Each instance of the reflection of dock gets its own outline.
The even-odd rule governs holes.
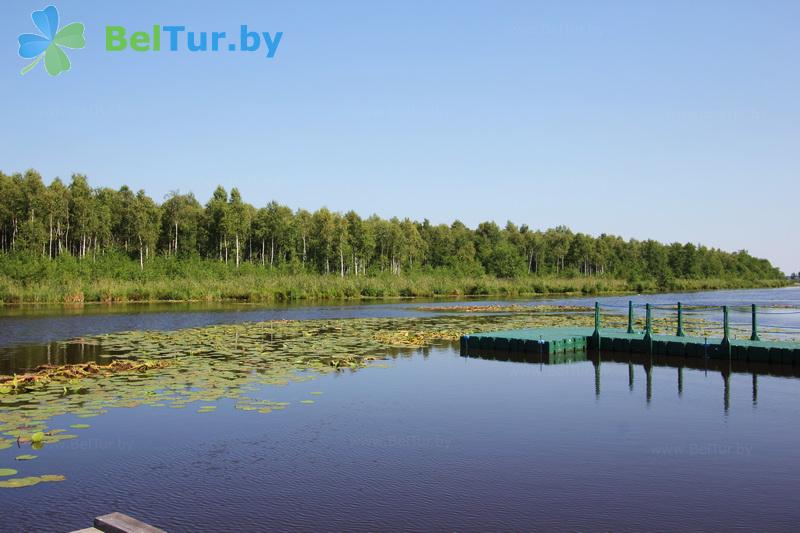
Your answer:
[[[566,364],[584,361],[588,360],[587,354],[587,350],[580,350],[548,354],[540,352],[525,353],[506,350],[487,350],[471,349],[465,352],[462,345],[461,355],[463,356],[498,361],[528,363],[553,365],[554,364]]]
[[[610,352],[592,352],[580,351],[551,355],[490,350],[472,349],[465,351],[462,343],[461,355],[465,357],[502,361],[510,361],[531,364],[559,364],[591,361],[594,367],[594,381],[595,393],[599,398],[601,389],[601,378],[600,371],[602,363],[619,363],[628,365],[628,384],[630,391],[634,391],[635,369],[638,365],[644,370],[645,380],[646,399],[649,405],[653,395],[653,367],[669,367],[677,369],[677,395],[682,396],[684,392],[684,379],[683,372],[685,368],[709,372],[719,372],[723,381],[723,403],[726,413],[730,407],[730,378],[733,373],[752,374],[752,402],[754,406],[758,404],[758,375],[765,375],[783,377],[800,378],[800,366],[770,364],[766,363],[665,355],[625,354]]]
[[[665,355],[653,355],[604,351],[600,352],[577,351],[572,353],[549,355],[530,353],[513,352],[506,350],[488,350],[469,348],[466,352],[462,344],[461,355],[470,358],[536,364],[559,364],[591,361],[596,365],[604,362],[630,364],[629,382],[633,384],[633,366],[641,366],[648,370],[654,367],[669,367],[678,369],[678,383],[681,390],[683,384],[682,372],[684,368],[695,370],[719,372],[723,374],[739,373],[771,376],[800,378],[800,366],[771,364],[758,362]]]
[[[543,357],[584,351],[590,349],[611,352],[653,355],[667,355],[694,359],[786,365],[800,364],[800,343],[769,341],[761,341],[758,334],[756,308],[752,307],[752,333],[749,340],[730,339],[727,307],[723,308],[724,321],[722,338],[713,339],[687,336],[683,333],[681,307],[678,305],[678,328],[675,335],[652,334],[651,310],[648,304],[646,311],[646,327],[644,333],[636,333],[633,328],[632,305],[628,311],[628,330],[600,328],[599,304],[595,305],[595,328],[552,328],[524,329],[469,335],[461,337],[461,352],[467,354],[477,351],[506,352]]]

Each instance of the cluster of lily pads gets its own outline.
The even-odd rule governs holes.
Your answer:
[[[456,341],[464,334],[525,327],[590,326],[594,317],[580,314],[532,315],[511,313],[502,315],[459,315],[430,318],[403,318],[278,321],[213,326],[172,331],[136,331],[106,334],[66,342],[97,345],[100,356],[106,359],[83,371],[49,366],[31,370],[23,379],[6,376],[0,384],[0,450],[30,447],[35,450],[78,436],[63,429],[49,427],[51,419],[64,415],[80,418],[96,417],[113,408],[135,408],[141,406],[181,408],[198,403],[197,413],[214,413],[218,400],[233,399],[238,410],[266,414],[290,408],[291,403],[254,397],[251,393],[296,382],[307,381],[321,375],[380,365],[380,360],[412,354],[421,347]],[[19,487],[64,479],[60,476],[10,478],[0,482],[0,488]],[[0,476],[6,477],[18,474],[14,469],[0,469]],[[87,429],[87,424],[72,424],[71,429]],[[305,399],[300,404],[313,404],[315,400]]]
[[[430,312],[465,313],[550,313],[579,312],[591,312],[595,308],[587,306],[565,305],[549,305],[545,304],[535,305],[526,305],[514,304],[510,305],[492,304],[487,305],[450,305],[422,306],[415,308],[419,311]]]

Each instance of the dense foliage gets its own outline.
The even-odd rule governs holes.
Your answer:
[[[704,279],[777,280],[784,276],[765,259],[753,258],[745,250],[732,253],[693,244],[630,240],[604,234],[594,237],[561,226],[543,231],[509,222],[502,228],[493,222],[483,222],[474,230],[457,221],[449,225],[393,218],[386,220],[374,215],[364,219],[353,211],[341,214],[322,208],[314,212],[290,209],[273,201],[259,209],[245,202],[237,189],[217,188],[204,206],[191,194],[170,193],[160,205],[143,191],[91,187],[83,175],[74,175],[67,186],[58,179],[45,186],[40,175],[33,170],[8,176],[0,172],[0,251],[4,252],[3,273],[17,280],[37,277],[24,269],[47,269],[41,263],[68,256],[78,262],[126,255],[144,271],[164,258],[187,260],[214,260],[235,268],[269,267],[285,274],[336,274],[341,277],[392,275],[445,271],[462,276],[520,277],[526,274],[563,278],[594,277],[632,281],[649,279],[666,288],[673,279],[700,280]]]

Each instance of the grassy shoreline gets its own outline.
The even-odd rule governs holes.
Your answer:
[[[490,276],[457,276],[447,273],[430,273],[344,277],[309,274],[288,274],[249,270],[225,276],[176,276],[152,278],[146,276],[130,279],[120,276],[54,276],[32,281],[23,281],[0,275],[0,302],[7,304],[133,303],[178,302],[239,302],[262,303],[308,300],[360,300],[430,298],[522,297],[537,296],[597,295],[756,288],[775,288],[790,285],[782,280],[706,279],[674,279],[662,284],[654,280],[632,281],[599,277],[583,277],[565,278],[526,276],[512,279],[502,279]]]

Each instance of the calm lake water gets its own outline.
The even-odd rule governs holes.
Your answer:
[[[442,346],[427,350],[410,350],[390,360],[388,367],[343,372],[281,387],[262,385],[252,394],[265,399],[292,402],[291,409],[260,415],[235,409],[232,400],[219,401],[216,412],[201,414],[195,409],[119,408],[90,420],[78,439],[45,446],[25,468],[25,475],[64,474],[67,481],[17,489],[0,489],[0,531],[69,531],[90,525],[93,517],[116,509],[172,531],[357,530],[724,530],[795,531],[800,517],[800,385],[795,367],[749,369],[712,365],[678,369],[668,360],[622,360],[620,354],[588,355],[587,360],[551,365],[461,357],[454,347]],[[120,329],[171,328],[226,322],[289,318],[415,315],[416,304],[266,308],[160,309],[156,314],[130,310],[108,314],[10,316],[0,319],[4,345],[61,338]],[[687,303],[800,303],[800,289],[736,291],[679,295]],[[0,467],[23,468],[13,460],[19,449],[0,450]],[[87,421],[68,415],[51,420],[53,428]],[[675,302],[675,295],[637,297],[637,301]],[[799,315],[773,317],[791,326]],[[602,301],[626,304],[627,297]],[[311,396],[314,404],[298,404]]]

